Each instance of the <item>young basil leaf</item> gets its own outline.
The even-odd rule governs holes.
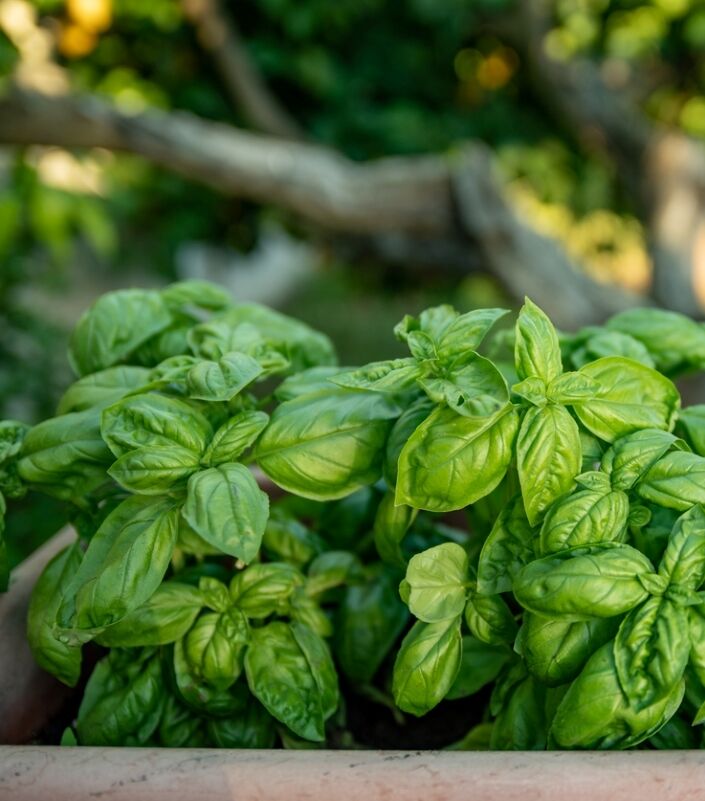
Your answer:
[[[546,383],[541,379],[534,376],[530,376],[522,381],[512,385],[512,392],[533,405],[542,407],[548,403]]]
[[[303,624],[320,637],[325,638],[331,637],[333,633],[333,627],[329,615],[321,608],[316,600],[303,588],[296,588],[290,597],[288,601],[285,613],[291,621]]]
[[[649,598],[641,607],[631,611],[622,622],[614,642],[614,660],[620,685],[631,706],[637,711],[641,711],[672,692],[673,688],[682,682],[691,647],[687,611],[664,597]]]
[[[435,407],[431,400],[424,396],[405,409],[392,427],[387,440],[384,457],[383,471],[385,480],[390,487],[395,487],[397,480],[399,458],[403,448],[408,440],[417,428],[429,415]]]
[[[187,311],[192,307],[217,311],[228,307],[232,302],[230,294],[223,288],[207,281],[191,279],[173,283],[161,290],[161,296],[172,312],[182,312]]]
[[[201,595],[203,601],[203,605],[215,612],[225,612],[231,607],[232,602],[228,586],[224,583],[216,578],[207,576],[200,576],[198,583],[198,589]]]
[[[203,456],[202,461],[205,465],[214,466],[237,460],[255,441],[266,426],[270,417],[264,412],[247,410],[237,414],[225,423],[217,430]]]
[[[688,590],[699,590],[705,578],[705,509],[697,504],[678,518],[673,529],[659,568],[659,574],[667,578],[670,582]]]
[[[532,676],[527,676],[510,689],[493,725],[490,741],[490,749],[495,750],[544,750],[546,747],[549,718],[547,714],[547,689],[540,684]]]
[[[207,724],[207,732],[214,745],[219,748],[250,748],[265,749],[274,747],[276,740],[276,728],[273,718],[256,698],[251,696],[244,711],[236,716],[224,718],[208,719]]]
[[[618,439],[607,451],[602,458],[601,469],[609,475],[613,489],[630,490],[644,474],[673,446],[678,446],[679,441],[674,435],[668,432],[656,429],[645,429]]]
[[[57,414],[62,415],[73,412],[77,412],[96,407],[104,408],[115,403],[125,396],[145,385],[150,381],[150,371],[142,367],[126,365],[121,365],[87,375],[74,383],[64,394],[60,400],[57,409]]]
[[[516,335],[515,344],[515,363],[517,374],[520,380],[530,377],[537,377],[543,380],[547,385],[562,373],[561,353],[557,334],[553,325],[545,313],[527,297],[517,320],[515,328]]]
[[[126,648],[163,645],[174,642],[184,636],[194,622],[201,608],[203,601],[202,593],[192,586],[174,581],[163,583],[146,602],[125,617],[119,622],[105,629],[94,639],[101,645],[113,648]]]
[[[546,511],[556,499],[570,490],[574,484],[574,479],[581,469],[580,439],[577,425],[565,407],[551,404],[542,408],[534,407],[526,411],[519,430],[516,446],[518,474],[527,517],[531,525],[538,524]]]
[[[365,573],[360,559],[353,553],[346,551],[328,551],[316,557],[309,567],[306,583],[306,594],[310,596],[317,596],[349,582],[361,581]]]
[[[101,434],[115,456],[119,457],[137,448],[144,447],[167,447],[178,446],[192,451],[200,457],[213,435],[212,428],[206,417],[198,412],[194,407],[179,399],[153,393],[129,397],[106,409],[102,414]]]
[[[256,379],[263,373],[263,369],[257,360],[244,353],[234,352],[229,352],[217,361],[204,360],[196,363],[190,370],[187,376],[187,390],[189,397],[213,402],[224,401],[229,401],[241,392],[245,387]]]
[[[172,317],[159,292],[150,290],[126,289],[104,294],[81,317],[72,334],[69,349],[69,360],[76,373],[81,376],[107,368],[126,360],[134,350],[153,336],[171,324]]]
[[[456,543],[445,543],[426,550],[413,556],[409,562],[406,573],[406,580],[408,587],[408,598],[404,599],[413,615],[424,622],[432,623],[455,618],[462,614],[466,602],[468,575],[468,556],[464,549]]]
[[[76,685],[80,676],[81,662],[81,650],[79,646],[67,644],[58,638],[54,631],[54,621],[63,594],[81,562],[82,552],[79,541],[63,550],[49,561],[35,584],[30,601],[27,620],[27,637],[34,659],[40,667],[55,676],[65,684],[72,687]]]
[[[610,617],[622,614],[643,601],[649,595],[638,578],[654,573],[653,566],[643,554],[628,545],[609,543],[566,550],[531,562],[517,574],[513,589],[516,599],[524,608],[543,616],[555,616],[570,620],[584,620],[594,617]]]
[[[528,563],[534,558],[534,532],[527,518],[521,496],[516,496],[498,515],[490,533],[484,543],[479,558],[477,572],[477,589],[481,594],[492,595],[511,590],[514,576]]]
[[[387,492],[379,505],[375,519],[373,531],[376,549],[380,557],[383,561],[401,566],[405,565],[406,561],[401,549],[401,542],[417,516],[418,510],[406,505],[395,506],[393,492]]]
[[[100,410],[90,409],[85,411],[68,414],[46,420],[33,427],[24,438],[17,467],[20,478],[30,486],[50,495],[67,500],[78,497],[83,497],[96,487],[105,481],[105,469],[111,460],[111,455],[100,435]]]
[[[654,370],[631,360],[618,357],[606,357],[586,365],[578,372],[600,383],[600,391],[592,398],[572,405],[581,422],[587,429],[600,438],[609,442],[643,428],[672,429],[680,402],[679,394],[672,382]]]
[[[438,408],[419,426],[403,448],[399,460],[395,502],[431,511],[442,512],[462,508],[490,493],[504,477],[512,457],[512,449],[518,425],[517,413],[510,405],[490,418],[483,419],[463,417],[446,408]]]
[[[250,640],[250,630],[246,617],[240,610],[232,608],[224,612],[206,612],[200,615],[184,638],[184,654],[193,674],[219,690],[226,690],[233,685],[242,672],[245,652]]]
[[[343,497],[380,478],[384,445],[393,419],[399,414],[400,409],[392,397],[382,393],[334,389],[283,403],[275,411],[255,450],[255,457],[260,467],[276,484],[289,491],[313,500],[329,500]]]
[[[538,540],[539,554],[544,555],[571,548],[596,544],[602,542],[622,542],[626,536],[629,511],[629,500],[625,492],[607,490],[585,489],[563,497],[552,506],[545,517]]]
[[[567,405],[588,400],[596,396],[601,388],[599,382],[580,372],[568,372],[554,378],[549,385],[546,393],[549,400],[554,403]]]
[[[472,635],[482,642],[493,645],[509,644],[513,642],[517,633],[517,624],[507,605],[500,595],[489,595],[473,594],[467,602],[464,613],[466,622]]]
[[[325,740],[325,722],[337,705],[337,683],[333,687],[334,668],[322,641],[312,645],[312,639],[316,636],[311,632],[308,637],[295,627],[300,624],[288,625],[280,621],[252,630],[252,640],[245,657],[245,670],[250,690],[274,717],[304,739],[320,742]]]
[[[400,600],[397,592],[398,578],[396,573],[380,566],[372,574],[366,583],[347,587],[336,613],[333,644],[336,656],[342,670],[350,680],[365,685],[371,681],[402,631],[409,617],[407,607]]]
[[[224,464],[214,468],[210,468],[196,473],[189,479],[186,500],[182,510],[183,516],[192,528],[204,539],[224,552],[248,563],[254,559],[259,549],[268,517],[268,496],[260,490],[250,470],[241,464]]]
[[[325,550],[326,544],[319,536],[311,531],[302,523],[276,505],[271,508],[262,542],[262,548],[276,560],[282,560],[299,567],[308,563],[318,554]]]
[[[588,432],[584,429],[580,427],[580,434],[582,457],[582,473],[596,470],[599,466],[603,455],[603,445],[599,439]]]
[[[462,645],[460,629],[460,617],[433,623],[416,622],[403,641],[394,665],[392,690],[396,704],[402,710],[418,716],[423,715],[443,700],[451,689],[460,668]]]
[[[158,727],[166,699],[161,666],[158,656],[147,654],[136,659],[128,652],[113,652],[97,664],[88,682],[75,724],[80,745],[103,746],[144,746]]]
[[[605,643],[613,639],[619,626],[620,618],[599,618],[577,621],[546,617],[527,612],[523,615],[523,621],[519,638],[521,654],[530,673],[546,686],[557,686],[565,684],[576,678],[592,654]]]
[[[451,318],[447,315],[441,324],[437,318],[445,316],[436,314],[434,319],[422,311],[420,318],[422,330],[426,330],[436,341],[436,346],[438,357],[442,362],[448,364],[460,357],[464,357],[477,350],[488,332],[497,321],[508,313],[506,309],[491,308],[489,309],[477,309]]]
[[[363,367],[339,373],[329,378],[330,382],[340,387],[373,391],[398,393],[414,388],[418,379],[423,375],[424,371],[413,358],[404,358],[370,363]]]
[[[157,495],[164,494],[172,490],[181,482],[185,483],[186,479],[200,467],[198,453],[179,446],[146,446],[130,451],[117,459],[107,472],[115,481],[127,490],[144,495]]]
[[[580,348],[573,352],[571,359],[574,365],[578,368],[589,362],[608,356],[622,356],[641,363],[652,368],[656,366],[653,359],[645,346],[632,336],[613,330],[608,330],[597,328],[594,334],[589,337]]]
[[[124,501],[110,513],[91,540],[81,563],[67,587],[57,617],[59,628],[67,630],[64,635],[79,642],[124,618],[150,598],[162,581],[170,562],[178,530],[178,508],[171,499],[134,496]]]
[[[613,652],[613,643],[608,642],[595,652],[577,678],[569,687],[558,708],[551,726],[551,739],[558,747],[568,749],[573,748],[590,749],[627,748],[638,744],[656,733],[676,712],[682,701],[685,685],[681,679],[670,692],[645,709],[637,710],[630,705],[619,684]]]
[[[677,429],[691,446],[693,451],[701,456],[705,456],[705,404],[690,406],[680,411],[678,417]]]
[[[471,636],[462,636],[462,653],[459,671],[446,697],[449,700],[463,698],[474,694],[491,682],[495,680],[510,658],[510,650],[504,646],[486,644]]]
[[[637,486],[637,493],[643,499],[664,507],[685,512],[695,504],[705,503],[705,458],[692,453],[677,451],[668,453],[652,466]]]
[[[256,619],[265,618],[285,608],[287,601],[297,587],[303,586],[305,578],[294,566],[284,563],[252,564],[235,575],[230,584],[230,595],[233,604],[247,615],[247,617]]]

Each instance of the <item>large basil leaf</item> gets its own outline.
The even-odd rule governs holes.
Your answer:
[[[675,714],[683,698],[685,684],[682,680],[675,685],[671,692],[644,709],[637,710],[631,705],[620,687],[613,652],[613,644],[608,642],[595,652],[577,678],[569,687],[558,708],[551,727],[551,738],[558,747],[568,749],[595,749],[628,748],[638,744],[653,735]]]
[[[462,636],[462,655],[459,671],[446,697],[450,700],[466,697],[474,694],[488,684],[496,679],[502,669],[510,658],[510,651],[506,646],[490,645],[482,642],[471,636]]]
[[[681,511],[685,511],[695,504],[705,503],[705,458],[693,453],[675,451],[666,454],[649,470],[637,486],[637,492],[641,498],[664,507]]]
[[[340,389],[320,392],[283,403],[273,412],[269,425],[260,438],[255,453],[259,466],[275,483],[287,490],[314,500],[329,500],[343,497],[380,477],[384,445],[393,419],[398,415],[400,410],[393,398],[381,393]]]
[[[76,726],[79,741],[82,745],[103,746],[145,746],[158,727],[166,699],[161,666],[157,655],[136,658],[129,652],[113,652],[97,664],[88,682],[78,714]]]
[[[369,683],[372,679],[403,629],[409,617],[408,609],[400,600],[397,591],[398,578],[394,572],[384,567],[373,571],[367,583],[347,587],[336,613],[333,644],[336,656],[342,670],[352,681],[363,684]]]
[[[95,638],[98,643],[107,647],[131,647],[164,645],[180,639],[192,626],[203,604],[203,594],[197,589],[187,584],[171,581],[162,584],[146,602],[125,617],[119,622],[107,628]]]
[[[488,536],[483,545],[479,558],[477,573],[477,588],[480,593],[490,595],[511,590],[514,576],[529,562],[534,558],[534,532],[527,519],[521,497],[518,496],[500,511]]]
[[[199,617],[184,638],[184,653],[192,674],[220,690],[225,690],[232,686],[242,672],[245,652],[250,638],[250,629],[245,615],[239,609],[231,609],[221,612],[206,612]]]
[[[181,313],[190,311],[194,307],[198,309],[215,310],[220,310],[229,306],[232,300],[226,289],[215,284],[202,280],[191,279],[173,283],[161,290],[161,295],[166,304],[172,311]]]
[[[64,394],[59,402],[57,409],[57,414],[62,415],[72,412],[76,412],[95,407],[103,408],[116,402],[128,394],[147,384],[150,379],[150,371],[142,367],[126,365],[120,365],[85,376],[74,383]]]
[[[396,704],[402,710],[418,716],[423,715],[438,704],[451,689],[460,668],[462,645],[459,618],[433,623],[416,622],[404,639],[394,665],[392,690]]]
[[[556,499],[570,490],[574,484],[574,479],[581,469],[581,444],[577,425],[567,410],[563,406],[551,404],[543,407],[532,407],[526,411],[519,430],[516,447],[519,478],[527,517],[531,525],[536,525],[546,511]]]
[[[417,554],[411,558],[407,567],[405,583],[408,591],[405,600],[412,614],[422,621],[431,623],[458,617],[463,611],[466,602],[468,573],[468,557],[466,551],[457,543],[444,543]]]
[[[670,693],[681,681],[687,664],[690,651],[689,623],[687,610],[664,597],[649,598],[641,607],[630,612],[621,624],[614,643],[614,659],[620,685],[631,705],[639,712]]]
[[[586,489],[574,493],[559,500],[549,511],[544,519],[539,538],[539,552],[543,555],[566,549],[606,542],[618,542],[623,540],[626,535],[629,512],[629,500],[625,492],[608,490]]]
[[[171,323],[172,317],[159,292],[149,290],[125,289],[103,295],[83,314],[75,328],[70,341],[69,359],[74,370],[80,376],[110,367],[124,360],[139,346]]]
[[[612,443],[620,437],[644,428],[670,430],[673,426],[680,403],[678,392],[672,382],[654,370],[631,360],[620,357],[606,357],[581,367],[580,373],[600,383],[600,389],[594,398],[575,404],[573,408],[584,426],[598,437]]]
[[[31,486],[51,495],[64,499],[84,496],[97,486],[105,481],[105,470],[111,459],[110,452],[101,438],[100,429],[100,410],[90,409],[85,411],[68,414],[46,420],[33,427],[24,438],[17,468],[21,479]]]
[[[178,446],[146,446],[131,451],[118,458],[107,472],[114,479],[124,488],[133,492],[146,495],[158,495],[167,493],[182,481],[185,485],[186,479],[199,468],[199,456],[194,451]]]
[[[614,489],[625,490],[630,490],[637,482],[672,446],[678,445],[679,441],[674,435],[668,432],[656,429],[645,429],[618,439],[602,458],[601,469],[610,475],[611,484]]]
[[[79,641],[117,622],[142,605],[155,591],[162,581],[170,562],[178,530],[178,508],[171,499],[134,496],[124,501],[110,513],[91,540],[81,563],[66,589],[57,617],[60,628],[68,630],[65,636],[71,636]]]
[[[29,645],[35,660],[40,667],[58,678],[64,683],[72,687],[76,685],[80,676],[81,662],[81,650],[79,646],[68,644],[59,639],[54,632],[54,622],[64,591],[81,563],[82,553],[79,541],[75,543],[58,554],[48,563],[34,586],[29,606],[27,624],[27,634]]]
[[[248,685],[251,691],[272,715],[298,735],[308,740],[322,742],[325,738],[325,720],[334,712],[337,705],[337,683],[333,686],[335,671],[323,641],[313,640],[316,636],[312,632],[302,633],[298,624],[288,625],[280,621],[252,630],[252,640],[245,657],[245,668]]]
[[[518,641],[519,649],[529,672],[547,686],[558,686],[571,681],[576,677],[591,655],[606,642],[612,640],[618,629],[620,618],[597,618],[580,621],[574,621],[557,618],[544,617],[525,611]]]
[[[154,393],[129,397],[108,408],[102,414],[101,435],[117,458],[139,447],[165,447],[178,446],[192,451],[200,457],[213,434],[212,428],[206,417],[185,401]]]
[[[375,519],[373,531],[376,549],[381,559],[392,564],[404,565],[405,561],[401,546],[401,542],[417,516],[418,510],[406,505],[394,505],[394,492],[387,492],[379,505]]]
[[[528,610],[544,616],[559,616],[565,619],[584,620],[594,617],[611,617],[628,611],[646,598],[648,594],[639,578],[653,575],[653,566],[643,554],[628,545],[609,543],[566,550],[531,562],[517,574],[513,588],[516,599]]]
[[[687,590],[698,590],[705,579],[705,509],[698,504],[679,517],[674,526],[659,568],[659,573],[667,578],[673,584]]]
[[[272,563],[251,565],[235,575],[230,584],[230,596],[234,605],[241,610],[250,618],[261,619],[286,609],[287,602],[297,587],[303,586],[305,580],[303,574],[293,566],[285,563],[270,562]]]
[[[329,379],[332,383],[345,388],[369,390],[379,392],[389,392],[396,393],[411,389],[416,385],[416,380],[423,375],[424,371],[413,358],[404,358],[370,363],[366,366],[334,375]]]
[[[465,418],[446,408],[438,408],[419,426],[403,448],[400,456],[396,492],[396,502],[431,511],[440,512],[462,508],[490,493],[504,477],[512,457],[513,445],[518,425],[517,413],[510,405],[490,418]]]
[[[254,559],[259,549],[268,517],[268,496],[260,490],[250,470],[241,464],[225,464],[193,474],[189,479],[186,500],[182,510],[183,516],[197,534],[223,552],[236,557],[248,563]]]
[[[263,373],[263,369],[257,360],[244,353],[234,352],[229,352],[217,361],[204,360],[196,363],[190,370],[187,376],[187,389],[189,397],[212,402],[230,401],[248,385]]]
[[[203,463],[213,466],[229,462],[233,462],[246,450],[251,446],[266,426],[270,418],[265,412],[248,410],[240,412],[225,423],[217,430],[202,459]]]
[[[517,320],[515,328],[515,364],[517,374],[520,380],[535,376],[548,384],[561,374],[562,370],[560,347],[556,330],[546,314],[527,297]]]

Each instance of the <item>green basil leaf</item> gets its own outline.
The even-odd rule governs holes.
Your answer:
[[[420,620],[431,623],[455,618],[462,614],[466,601],[469,563],[466,551],[457,543],[443,543],[413,556],[409,562],[406,573],[406,581],[408,585],[408,597],[406,601],[411,613]]]
[[[652,357],[646,347],[632,336],[615,330],[607,330],[597,328],[595,333],[586,340],[583,346],[573,353],[572,360],[576,367],[581,367],[585,364],[603,357],[612,356],[622,356],[641,363],[652,368],[656,366]]]
[[[192,673],[197,677],[220,690],[225,690],[232,686],[242,672],[245,652],[250,640],[250,629],[245,615],[239,609],[230,609],[224,612],[207,612],[200,615],[184,638],[184,653]]]
[[[705,686],[705,605],[701,604],[695,606],[691,606],[686,609],[688,616],[688,632],[690,637],[691,647],[689,658],[690,666],[701,685]]]
[[[160,495],[168,492],[181,482],[185,483],[186,479],[199,468],[198,453],[179,446],[147,446],[130,451],[117,459],[107,472],[119,485],[132,492],[147,495]]]
[[[324,640],[306,625],[295,621],[290,624],[290,628],[298,645],[305,657],[310,672],[317,686],[324,720],[330,718],[337,710],[340,699],[337,674],[329,647]]]
[[[385,480],[390,487],[394,487],[397,483],[398,463],[401,452],[407,441],[418,427],[429,415],[435,407],[428,397],[422,397],[404,410],[392,427],[387,440],[384,458],[383,472]]]
[[[232,302],[230,294],[223,288],[207,281],[191,279],[173,283],[161,290],[161,296],[169,308],[175,312],[185,312],[191,307],[209,310],[220,310],[229,306]]]
[[[186,500],[182,510],[183,516],[196,533],[223,552],[249,563],[255,558],[259,549],[268,517],[268,496],[260,490],[250,470],[241,464],[224,464],[214,468],[210,468],[196,473],[189,479]]]
[[[276,560],[282,560],[300,567],[310,562],[314,557],[325,549],[326,545],[322,539],[307,528],[304,524],[276,505],[271,508],[261,546]]]
[[[613,643],[608,642],[595,652],[577,678],[569,687],[558,708],[551,726],[552,741],[560,748],[600,749],[627,748],[637,745],[657,732],[676,712],[683,698],[685,683],[681,681],[675,685],[670,693],[644,709],[638,711],[629,703],[620,686],[613,654]]]
[[[705,509],[697,504],[678,518],[673,529],[659,568],[659,574],[667,578],[670,582],[688,590],[699,590],[705,579]]]
[[[392,690],[396,704],[402,710],[418,716],[423,715],[443,700],[451,689],[460,668],[462,645],[459,618],[433,623],[416,622],[403,641],[394,665]]]
[[[33,589],[28,611],[27,626],[27,637],[34,659],[40,667],[58,678],[65,684],[72,687],[76,685],[80,676],[81,662],[81,649],[75,645],[66,644],[57,637],[54,631],[54,622],[63,594],[81,562],[82,553],[79,541],[63,550],[49,561],[42,572]]]
[[[72,412],[77,412],[96,407],[104,408],[115,403],[126,395],[147,384],[150,380],[150,372],[147,368],[125,365],[121,365],[87,375],[74,383],[64,394],[59,402],[57,409],[57,414],[62,415]]]
[[[689,722],[677,716],[672,718],[655,734],[649,738],[648,742],[651,747],[661,750],[690,750],[698,748],[696,731]]]
[[[203,455],[203,463],[210,466],[215,466],[228,462],[234,462],[252,445],[266,426],[270,417],[264,412],[247,410],[239,413],[226,422],[216,431],[211,442]]]
[[[132,352],[154,335],[171,324],[172,317],[159,292],[150,290],[126,289],[108,293],[99,298],[81,317],[71,337],[69,349],[69,359],[74,370],[80,377],[107,368],[126,360]]]
[[[17,467],[20,478],[32,487],[59,498],[69,500],[75,497],[83,497],[93,489],[105,481],[105,470],[111,459],[110,452],[100,436],[100,412],[96,408],[68,414],[46,420],[33,427],[24,438]]]
[[[643,554],[628,545],[609,543],[566,550],[531,562],[517,574],[513,589],[517,601],[525,608],[540,615],[561,617],[574,620],[584,620],[593,617],[609,617],[623,614],[644,600],[648,594],[639,580],[638,576],[653,574],[653,566]]]
[[[252,564],[235,575],[230,584],[230,595],[233,604],[251,618],[260,619],[281,611],[296,588],[304,585],[304,576],[294,566],[284,563]]]
[[[542,750],[546,749],[547,731],[549,722],[547,712],[547,689],[541,685],[532,676],[527,676],[511,688],[493,726],[490,741],[490,749],[495,750]]]
[[[418,510],[406,505],[395,506],[393,492],[387,492],[379,505],[375,519],[373,531],[376,549],[381,559],[386,562],[403,566],[406,562],[401,547],[401,542],[417,516]]]
[[[129,397],[106,409],[102,414],[101,434],[115,456],[119,457],[137,448],[144,447],[164,447],[178,446],[192,451],[200,457],[213,435],[212,427],[204,415],[200,414],[194,407],[179,399],[153,393]]]
[[[677,431],[679,430],[691,446],[693,451],[701,456],[705,456],[705,404],[690,406],[680,411],[678,417]]]
[[[580,427],[580,433],[582,457],[582,471],[587,472],[596,470],[599,466],[603,455],[603,446],[600,440]]]
[[[320,742],[325,740],[325,721],[337,704],[337,682],[333,690],[332,680],[334,669],[322,640],[312,647],[313,632],[308,637],[295,627],[301,624],[288,625],[280,621],[252,630],[252,640],[245,657],[245,670],[250,690],[274,717],[304,739]]]
[[[580,546],[585,546],[605,542],[622,542],[626,536],[629,511],[629,500],[625,492],[587,489],[576,492],[557,501],[547,514],[544,520],[539,537],[539,552],[543,555]]]
[[[421,327],[429,333],[436,339],[438,358],[445,363],[449,363],[459,357],[463,358],[470,352],[476,351],[493,325],[501,318],[507,314],[508,310],[497,308],[478,309],[452,317],[443,313],[437,314],[432,318],[423,311],[420,317]],[[446,317],[442,322],[438,319]]]
[[[234,352],[229,352],[217,361],[200,361],[191,368],[187,376],[187,389],[189,397],[214,402],[222,401],[226,402],[231,400],[263,373],[263,369],[257,360],[244,353]]]
[[[664,597],[649,598],[640,608],[631,611],[622,622],[614,642],[614,659],[620,685],[630,704],[636,711],[641,711],[672,692],[673,687],[681,683],[690,652],[689,624],[687,611]]]
[[[547,396],[553,403],[567,405],[588,400],[596,396],[600,389],[600,383],[581,372],[567,372],[553,379],[547,389]]]
[[[527,668],[532,675],[547,686],[557,686],[565,684],[576,678],[592,654],[605,643],[613,639],[619,626],[620,618],[598,618],[576,621],[541,616],[526,611],[523,617],[523,622],[520,635],[521,653]]]
[[[557,334],[553,325],[545,313],[530,300],[526,298],[517,320],[515,328],[515,363],[517,374],[520,380],[534,376],[543,380],[547,385],[562,373],[561,353]]]
[[[407,608],[399,598],[397,591],[398,578],[395,572],[383,567],[374,571],[366,583],[347,587],[336,613],[333,642],[337,660],[346,676],[354,682],[364,684],[371,682],[410,617]]]
[[[518,383],[513,384],[512,388],[512,392],[527,401],[531,404],[540,407],[545,406],[548,401],[546,383],[541,379],[535,376],[531,376]]]
[[[495,680],[510,658],[510,650],[503,646],[489,645],[471,636],[463,636],[462,641],[462,653],[459,671],[446,697],[449,701],[473,695],[485,686]]]
[[[119,504],[107,517],[91,540],[81,563],[66,589],[57,617],[59,628],[67,630],[66,635],[79,641],[121,620],[144,603],[156,590],[168,569],[177,535],[179,510],[171,499],[133,496]]]
[[[217,612],[225,612],[231,607],[232,603],[228,586],[224,583],[216,578],[208,576],[200,576],[198,583],[198,589],[202,597],[203,605],[207,606],[210,610]]]
[[[316,500],[329,500],[343,497],[380,478],[384,445],[393,419],[399,414],[399,408],[393,398],[381,393],[339,389],[314,394],[283,403],[275,411],[255,450],[255,457],[262,470],[279,486],[298,495]]]
[[[201,608],[203,601],[202,593],[192,586],[174,581],[163,583],[146,602],[125,617],[119,622],[107,628],[95,638],[100,645],[113,648],[126,648],[163,645],[174,642],[184,636],[194,622]]]
[[[280,403],[298,398],[304,395],[309,395],[324,390],[331,390],[330,378],[340,374],[343,368],[336,366],[320,366],[307,369],[286,377],[278,386],[274,392],[275,399]]]
[[[358,389],[380,392],[399,392],[411,389],[416,385],[417,379],[423,375],[423,370],[413,358],[404,358],[370,363],[363,367],[339,373],[328,379],[334,384],[345,388]]]
[[[526,516],[521,496],[516,496],[497,516],[491,531],[484,543],[480,554],[477,570],[477,588],[480,593],[490,595],[510,591],[514,577],[521,569],[534,558],[534,532]]]
[[[643,499],[664,507],[684,512],[696,504],[705,503],[705,458],[689,452],[675,451],[667,454],[652,466],[637,486],[637,493]]]
[[[590,470],[576,476],[575,480],[578,485],[586,489],[605,494],[610,491],[612,486],[609,475],[598,470]]]
[[[678,446],[679,441],[674,435],[668,432],[656,429],[645,429],[618,439],[607,451],[602,458],[601,469],[610,475],[611,484],[616,490],[630,490],[648,470],[673,446]]]
[[[102,746],[144,746],[158,727],[166,699],[161,666],[157,655],[138,659],[128,657],[127,653],[114,652],[97,664],[87,684],[76,722],[76,731],[81,745]]]
[[[518,425],[517,413],[510,405],[503,410],[487,419],[462,417],[446,407],[437,409],[419,426],[403,448],[400,456],[395,501],[417,508],[440,512],[463,508],[490,493],[504,477],[512,457],[513,444]]]
[[[473,594],[467,602],[464,613],[466,622],[472,635],[482,642],[492,645],[512,644],[517,634],[517,624],[507,605],[500,595],[489,595]]]
[[[360,581],[364,575],[363,567],[358,556],[353,553],[346,551],[328,551],[317,556],[309,566],[306,583],[306,593],[310,596],[320,595],[330,590],[350,582]]]
[[[176,696],[168,694],[159,725],[158,732],[159,744],[164,747],[176,748],[191,747],[207,747],[208,743],[203,718],[194,714],[193,710],[181,703]]]
[[[631,360],[620,357],[605,357],[585,366],[578,372],[600,383],[600,389],[594,398],[577,403],[573,407],[581,422],[587,429],[600,438],[612,443],[620,437],[644,428],[670,430],[673,426],[680,403],[678,392],[672,382],[654,370]]]
[[[276,731],[274,720],[257,699],[251,697],[244,711],[236,716],[224,718],[208,719],[207,724],[207,730],[210,738],[215,746],[219,748],[247,748],[268,749],[274,747],[276,740]]]
[[[325,638],[331,637],[333,633],[333,627],[329,615],[321,608],[316,600],[304,588],[296,588],[289,599],[286,613],[292,622],[297,622],[305,625],[320,637]]]
[[[579,474],[582,465],[578,426],[565,408],[557,405],[549,405],[542,408],[534,407],[527,410],[520,426],[516,444],[518,473],[527,517],[532,526],[538,524],[546,511],[559,497],[569,491],[574,485],[575,476]]]

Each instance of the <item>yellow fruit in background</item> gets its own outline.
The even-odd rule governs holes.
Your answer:
[[[95,34],[74,23],[68,23],[61,26],[58,39],[58,46],[60,53],[68,58],[80,58],[91,52],[95,47],[97,43],[97,38]]]
[[[112,20],[112,0],[67,0],[66,5],[67,13],[72,21],[89,33],[99,33],[108,29]]]

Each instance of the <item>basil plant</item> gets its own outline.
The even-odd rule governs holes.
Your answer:
[[[533,749],[560,748],[699,747],[705,708],[705,406],[682,409],[673,378],[705,366],[705,327],[675,313],[634,309],[572,335],[559,334],[540,308],[527,299],[512,329],[499,308],[460,313],[444,305],[404,318],[394,330],[410,355],[357,368],[339,368],[329,339],[303,324],[259,305],[235,303],[216,286],[190,280],[160,290],[123,290],[102,296],[78,321],[68,354],[77,378],[58,403],[57,416],[31,427],[12,421],[0,422],[0,522],[9,501],[38,490],[62,501],[78,537],[47,564],[34,589],[28,615],[28,640],[38,665],[72,687],[88,677],[80,708],[63,741],[88,745],[264,747],[362,747],[376,744],[354,714],[360,702],[395,721],[402,747],[404,726],[444,703],[452,748]],[[0,582],[10,581],[5,548],[0,539]]]

